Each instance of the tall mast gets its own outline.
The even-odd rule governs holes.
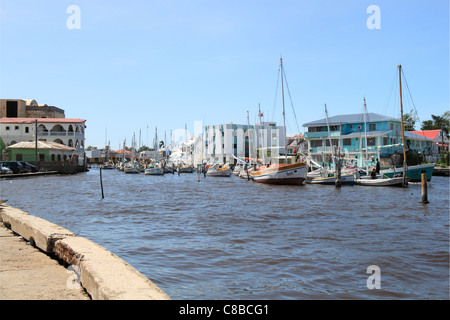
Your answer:
[[[366,167],[366,173],[369,174],[368,169],[368,152],[367,135],[367,129],[366,112],[366,101],[364,97],[364,118],[365,136],[365,149]]]
[[[333,164],[336,171],[336,165],[334,151],[333,152],[334,146],[333,148],[332,142],[330,128],[329,124],[328,115],[326,104],[325,105],[325,111],[327,124],[329,139],[331,149]]]
[[[403,110],[402,99],[402,92],[401,71],[401,65],[398,66],[399,74],[399,80],[400,100],[401,120],[402,139],[403,143],[403,185],[401,186],[406,187],[407,185],[406,177],[407,175],[406,150],[404,130]]]
[[[285,112],[284,95],[283,76],[283,72],[282,57],[280,57],[280,63],[281,81],[282,100],[283,110],[283,125],[285,129],[285,133],[287,136],[287,129],[285,123]],[[285,135],[285,162],[286,166],[288,164],[287,159],[287,138]]]

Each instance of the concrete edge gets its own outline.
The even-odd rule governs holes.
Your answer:
[[[78,268],[81,285],[90,295],[93,300],[170,300],[170,297],[146,277],[120,258],[101,246],[88,239],[77,236],[68,230],[41,218],[33,216],[7,205],[3,204],[0,207],[0,222],[27,240],[47,254],[54,254],[67,264]]]

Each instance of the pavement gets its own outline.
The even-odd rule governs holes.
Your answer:
[[[68,230],[43,219],[32,215],[7,205],[0,201],[0,300],[170,300],[170,297],[166,294],[149,279],[119,257],[97,244],[86,238],[77,236]]]
[[[90,300],[90,298],[83,288],[79,288],[73,283],[74,277],[74,273],[70,271],[64,266],[44,252],[33,246],[20,236],[15,234],[0,222],[0,300]]]

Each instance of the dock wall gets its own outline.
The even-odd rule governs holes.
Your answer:
[[[146,277],[116,255],[88,239],[77,236],[68,230],[38,217],[33,216],[5,204],[0,204],[0,222],[50,256],[53,256],[68,265],[78,267],[81,285],[93,300],[170,300],[170,297]]]

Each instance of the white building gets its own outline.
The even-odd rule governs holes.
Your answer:
[[[277,126],[275,122],[261,122],[254,125],[245,125],[230,123],[218,125],[203,126],[203,148],[202,152],[204,161],[212,163],[213,162],[235,164],[236,160],[233,156],[255,162],[257,159],[265,164],[269,162],[268,157],[285,153],[286,131],[284,126]]]
[[[55,142],[66,146],[76,148],[75,152],[80,154],[84,152],[85,144],[85,124],[86,120],[79,119],[57,118],[0,118],[0,139],[3,143],[6,146],[20,142],[28,142],[35,141],[36,137],[35,133],[37,127],[37,137],[39,141]]]

